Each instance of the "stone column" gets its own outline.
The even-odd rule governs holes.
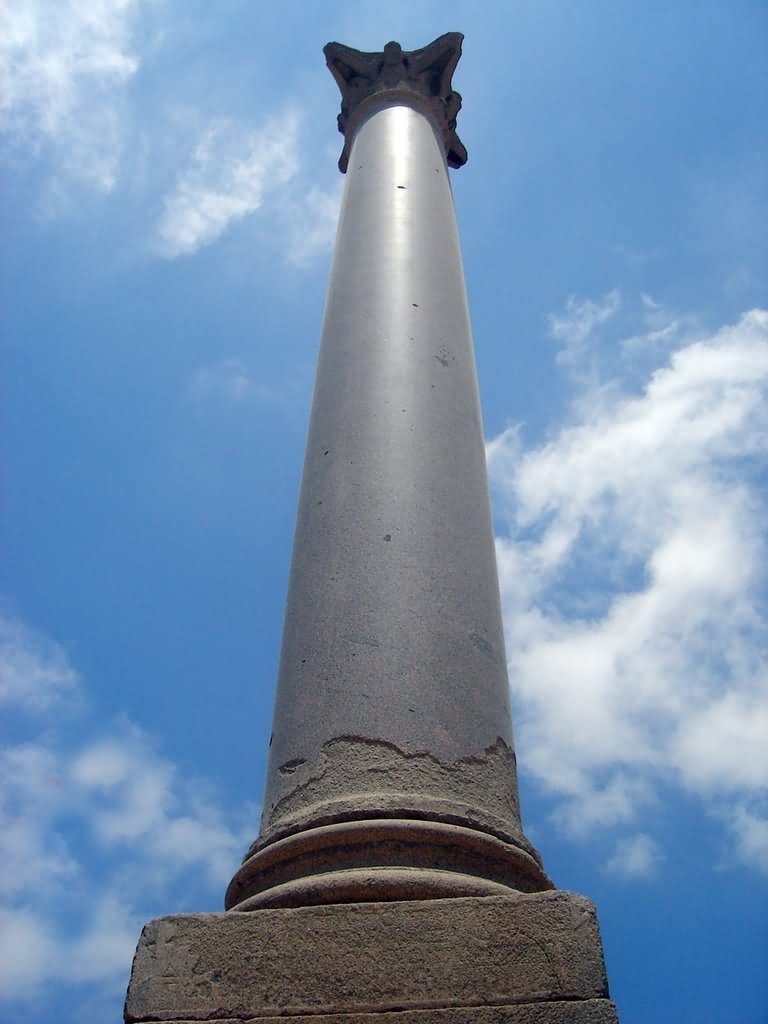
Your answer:
[[[340,164],[346,178],[326,307],[295,538],[261,834],[229,888],[226,906],[240,909],[358,900],[551,889],[520,822],[502,625],[477,381],[460,250],[448,170],[467,161],[454,127],[461,100],[450,85],[463,37],[449,34],[410,54],[390,42],[381,54],[364,54],[332,42],[325,49],[327,62],[343,93],[339,127],[346,138]]]
[[[544,1024],[615,1024],[594,906],[582,896],[554,890],[521,830],[481,420],[461,262],[447,170],[467,160],[454,128],[460,99],[450,86],[463,37],[454,33],[407,54],[394,42],[372,55],[329,43],[325,55],[342,92],[343,169],[347,177],[324,324],[292,565],[262,831],[226,892],[226,913],[175,915],[148,922],[139,941],[125,1007],[126,1024]]]

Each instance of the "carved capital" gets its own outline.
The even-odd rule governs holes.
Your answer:
[[[411,92],[425,101],[443,136],[448,166],[459,168],[467,161],[467,152],[456,133],[456,119],[462,103],[460,94],[452,89],[451,79],[460,57],[463,38],[462,33],[446,33],[422,49],[404,52],[398,42],[388,42],[382,52],[363,52],[335,42],[328,43],[324,48],[327,64],[341,91],[342,105],[338,120],[339,131],[345,136],[345,143],[339,162],[340,171],[346,172],[355,123],[354,115],[364,101],[375,95],[391,93],[396,97]]]

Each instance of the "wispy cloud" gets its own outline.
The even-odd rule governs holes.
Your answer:
[[[148,223],[141,230],[154,253],[170,260],[191,255],[221,239],[236,225],[260,212],[264,218],[264,240],[292,265],[304,267],[330,246],[335,230],[342,179],[329,186],[308,179],[300,135],[302,103],[298,97],[258,123],[200,113],[199,96],[133,109],[142,97],[130,89],[150,46],[170,37],[172,12],[147,0],[62,0],[54,5],[41,0],[20,0],[0,10],[0,134],[4,159],[20,166],[37,161],[44,169],[40,210],[47,216],[69,211],[75,183],[104,196],[114,192],[119,181],[134,185],[133,200],[140,199]],[[158,21],[154,40],[147,36],[148,10]]]
[[[54,4],[39,0],[19,0],[3,5],[0,15],[0,130],[8,140],[28,154],[50,146],[55,156],[57,175],[77,180],[105,194],[113,189],[116,182],[124,131],[124,112],[121,106],[123,88],[140,66],[132,45],[133,30],[143,0],[62,0]]]
[[[659,251],[648,251],[639,249],[620,243],[616,243],[610,246],[610,251],[615,255],[623,260],[630,266],[641,266],[658,259],[659,255]]]
[[[81,810],[95,839],[106,848],[140,851],[147,870],[153,865],[164,874],[170,869],[177,872],[194,864],[204,870],[213,884],[226,884],[242,849],[243,837],[234,834],[222,819],[220,812],[178,773],[175,766],[155,752],[149,739],[138,727],[126,722],[122,728],[88,743],[69,756],[64,767],[67,782],[78,796]]]
[[[12,704],[32,709],[44,710],[64,695],[71,695],[77,684],[77,674],[68,662],[65,653],[59,646],[36,633],[18,619],[0,617],[0,703]]]
[[[611,874],[619,875],[631,879],[649,878],[655,874],[662,857],[658,845],[653,838],[643,832],[636,835],[619,839],[615,846],[613,856],[605,863],[605,871]]]
[[[240,402],[251,399],[265,400],[274,397],[269,389],[256,380],[252,372],[239,357],[229,357],[216,363],[196,369],[190,383],[190,391],[193,396],[200,398],[217,398],[232,402]]]
[[[289,245],[288,260],[296,266],[306,266],[318,254],[330,248],[335,237],[342,192],[342,181],[338,179],[336,186],[326,191],[313,186],[303,196],[292,201],[289,211]]]
[[[0,749],[0,997],[21,1002],[40,996],[51,982],[90,985],[90,991],[116,997],[124,984],[142,922],[162,908],[161,896],[169,882],[188,875],[220,895],[256,828],[251,807],[234,824],[207,782],[185,776],[137,725],[123,721],[88,730],[82,715],[71,732],[61,728],[61,716],[36,699],[40,689],[40,665],[49,665],[54,650],[57,677],[69,681],[77,676],[60,649],[17,622],[13,631],[23,630],[25,659],[15,661],[14,684],[7,701],[25,708],[37,702],[39,730],[31,739]]]
[[[291,110],[282,115],[269,118],[257,129],[244,132],[241,124],[227,120],[218,120],[209,125],[195,148],[189,165],[180,175],[171,193],[164,201],[164,211],[157,230],[157,242],[160,253],[170,258],[192,253],[216,240],[233,224],[260,209],[267,195],[276,192],[296,175],[299,169],[298,140],[298,115]]]
[[[564,313],[550,314],[549,323],[552,336],[561,343],[561,347],[558,353],[558,362],[565,364],[573,364],[582,357],[585,343],[592,338],[596,328],[613,317],[620,308],[621,300],[619,292],[615,289],[596,301],[569,296]]]
[[[653,801],[661,776],[712,802],[726,794],[741,812],[741,853],[760,847],[762,817],[746,813],[756,795],[768,791],[768,667],[765,660],[765,504],[759,474],[768,446],[768,311],[752,310],[734,324],[692,339],[684,328],[691,318],[680,318],[663,347],[673,354],[649,375],[639,393],[625,391],[620,380],[581,383],[570,421],[548,444],[525,451],[518,430],[510,428],[487,446],[492,478],[508,520],[508,533],[497,541],[507,627],[512,639],[510,668],[524,767],[559,799],[558,821],[571,832],[634,820],[640,807]],[[602,323],[618,299],[592,304],[572,303],[557,323],[575,320],[574,334],[562,327],[563,342],[589,343],[585,322]]]
[[[268,220],[271,245],[285,253],[289,262],[297,266],[307,266],[317,254],[329,248],[334,237],[341,193],[341,180],[328,189],[308,185],[304,172],[300,142],[301,119],[297,109],[290,109],[270,117],[256,127],[225,119],[215,119],[204,129],[185,166],[163,203],[163,212],[156,229],[155,246],[160,255],[170,259],[192,254],[222,238],[234,225],[260,212]]]
[[[725,813],[724,817],[735,836],[739,853],[743,861],[750,865],[768,873],[768,813],[754,813],[747,807],[738,805]]]
[[[52,907],[53,914],[33,906],[21,908],[0,908],[0,997],[9,1000],[30,1001],[50,983],[104,986],[108,992],[122,989],[125,983],[126,967],[130,962],[142,921],[123,892],[107,891],[90,898],[78,915],[81,927],[72,934],[64,934],[56,928],[56,907]]]

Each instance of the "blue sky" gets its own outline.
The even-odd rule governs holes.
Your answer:
[[[0,158],[2,162],[3,574],[0,603],[0,860],[0,994],[5,1019],[117,1022],[140,925],[157,914],[221,909],[224,887],[257,830],[292,533],[324,293],[340,191],[337,89],[321,57],[327,40],[378,50],[392,37],[412,49],[449,30],[466,33],[455,84],[465,98],[458,128],[471,159],[453,178],[474,328],[490,466],[525,824],[558,886],[587,894],[598,904],[611,987],[624,1024],[765,1021],[768,845],[768,692],[765,543],[768,355],[765,3],[353,3],[258,4],[237,0],[18,0],[0,15]]]

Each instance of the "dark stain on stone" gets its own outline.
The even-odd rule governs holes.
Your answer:
[[[279,772],[283,775],[288,775],[293,774],[296,770],[298,768],[306,763],[306,759],[302,758],[295,758],[286,762],[279,767]]]
[[[402,190],[406,190],[406,186],[400,185],[398,185],[397,188]]]
[[[448,367],[448,359],[441,355],[435,355],[434,358],[437,361],[444,367]]]
[[[475,647],[479,650],[486,656],[493,661],[497,661],[497,655],[491,643],[477,633],[475,632],[469,634],[469,637]]]
[[[391,534],[385,534],[383,538],[385,542],[390,542],[392,538],[391,539]]]
[[[352,643],[373,647],[380,647],[379,641],[374,638],[360,636],[358,635],[347,635],[342,638]]]
[[[418,308],[418,304],[416,303],[412,303],[412,305],[414,308]]]

